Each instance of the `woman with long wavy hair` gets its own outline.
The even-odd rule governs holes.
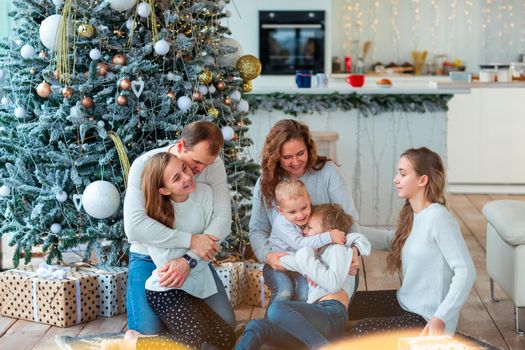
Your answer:
[[[399,197],[405,199],[405,203],[400,213],[396,231],[377,230],[361,227],[361,232],[371,241],[373,249],[388,250],[387,269],[390,273],[402,272],[401,286],[399,290],[357,292],[349,309],[350,320],[358,320],[353,327],[351,335],[363,335],[376,332],[398,329],[420,329],[422,335],[431,335],[454,334],[458,322],[460,310],[467,299],[475,280],[475,268],[457,222],[447,209],[444,191],[446,182],[443,162],[438,154],[422,146],[422,148],[406,150],[399,159],[397,174],[393,181]]]
[[[312,205],[332,203],[341,205],[345,212],[353,217],[357,222],[358,216],[348,186],[337,165],[329,159],[319,155],[308,126],[296,120],[286,119],[277,122],[272,128],[266,138],[262,153],[262,161],[261,165],[262,173],[255,186],[252,201],[253,205],[249,227],[249,237],[252,249],[259,261],[265,262],[263,273],[266,283],[272,291],[272,301],[293,299],[305,301],[308,287],[306,280],[302,277],[293,282],[284,274],[285,269],[279,261],[280,257],[285,256],[285,252],[273,251],[268,241],[272,228],[272,224],[278,215],[275,200],[275,189],[278,183],[285,178],[296,178],[301,180],[305,185],[310,196]]]

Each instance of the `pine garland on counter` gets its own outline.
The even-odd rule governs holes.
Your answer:
[[[415,113],[438,112],[445,112],[449,110],[447,104],[453,95],[440,94],[432,95],[426,94],[416,95],[384,94],[386,95],[366,94],[341,94],[337,93],[320,95],[308,94],[296,94],[274,93],[265,95],[249,94],[244,97],[249,103],[253,110],[260,109],[268,111],[278,110],[290,115],[321,113],[339,110],[347,111],[357,109],[366,117],[373,115],[377,115],[386,112],[408,112]]]

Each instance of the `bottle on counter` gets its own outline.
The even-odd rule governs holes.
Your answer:
[[[335,56],[333,56],[332,59],[332,73],[338,73],[342,72],[341,65],[341,60],[339,57]]]
[[[347,73],[351,73],[352,71],[352,58],[349,56],[345,56],[344,62],[345,66],[345,72]]]

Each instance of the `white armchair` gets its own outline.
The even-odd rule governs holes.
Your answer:
[[[515,316],[516,332],[520,335],[524,335],[523,329],[520,325],[519,313],[520,309],[525,307],[525,201],[505,200],[498,200],[487,203],[483,208],[483,213],[488,221],[487,228],[486,261],[488,273],[490,277],[490,286],[491,296],[494,301],[499,301],[495,298],[494,291],[494,283],[495,281],[513,302],[515,307]]]

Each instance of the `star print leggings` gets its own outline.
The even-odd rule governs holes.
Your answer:
[[[405,329],[423,329],[427,322],[423,317],[417,314],[406,311],[401,308],[397,299],[396,290],[381,290],[379,291],[360,291],[356,292],[348,309],[349,316],[349,320],[354,322],[348,333],[354,337],[358,337],[368,335],[372,333]]]
[[[208,348],[229,349],[233,347],[235,341],[235,337],[231,327],[202,300],[178,289],[173,289],[163,292],[159,292],[146,290],[147,300],[153,310],[159,317],[165,325],[168,332],[158,337],[149,338],[143,337],[139,338],[137,344],[137,349],[163,349],[170,350],[187,348],[194,349]]]

